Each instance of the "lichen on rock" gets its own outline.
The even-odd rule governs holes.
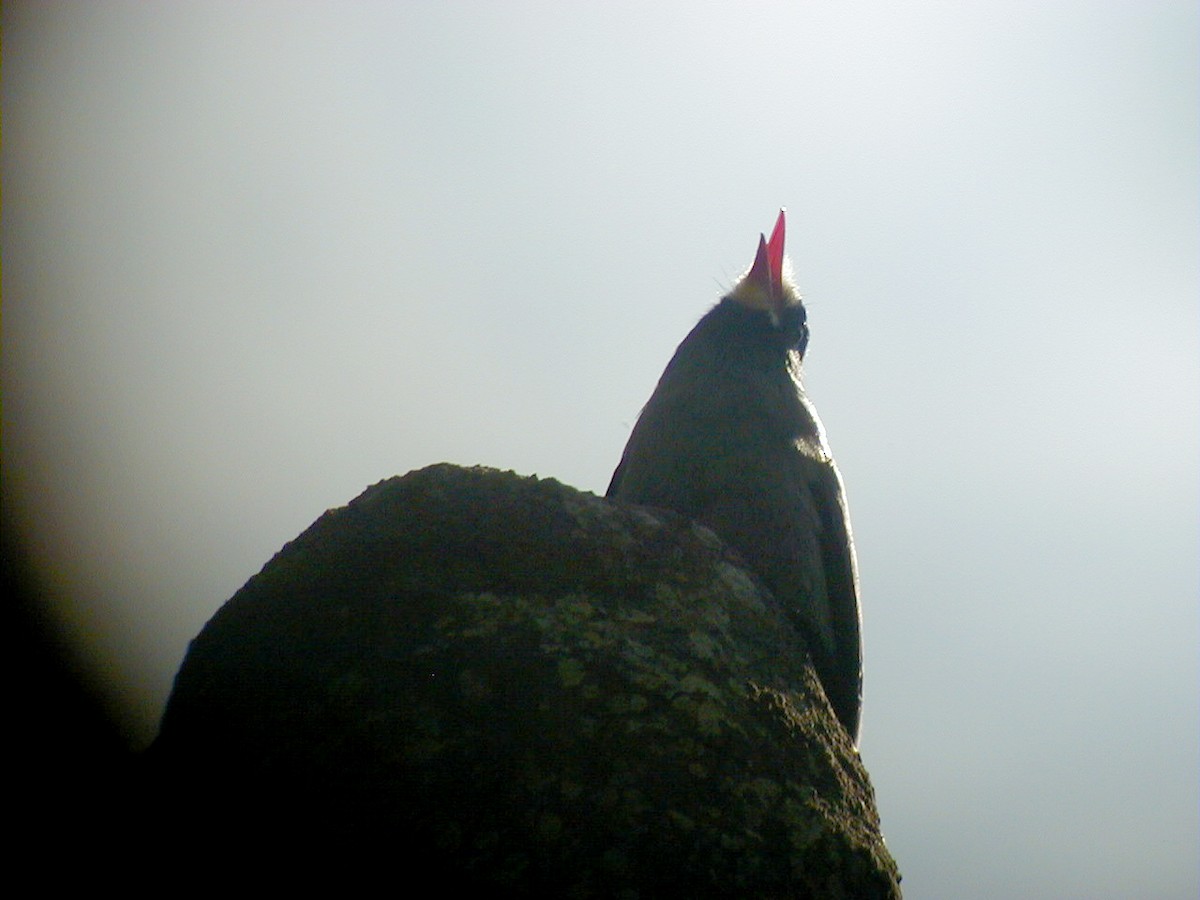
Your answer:
[[[628,896],[899,897],[899,875],[882,841],[869,779],[853,746],[831,713],[799,637],[757,578],[711,532],[668,512],[616,505],[556,482],[488,469],[438,465],[376,484],[344,508],[330,511],[286,547],[215,615],[190,647],[149,758],[161,809],[180,829],[218,821],[234,831],[263,821],[298,845],[345,849],[385,846],[413,872],[438,873],[440,887],[480,889],[503,895],[591,897]]]

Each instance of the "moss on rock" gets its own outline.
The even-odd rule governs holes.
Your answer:
[[[898,873],[882,841],[870,783],[857,753],[830,711],[799,638],[759,581],[711,533],[671,513],[616,505],[549,480],[440,464],[374,485],[346,507],[330,511],[282,551],[217,613],[190,647],[150,757],[161,807],[177,829],[219,826],[245,840],[267,828],[297,846],[364,859],[402,860],[413,878],[437,873],[440,889],[476,888],[503,895],[594,897],[624,896],[899,897]]]

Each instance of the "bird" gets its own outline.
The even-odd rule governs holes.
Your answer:
[[[831,454],[825,430],[803,386],[801,368],[810,336],[805,305],[784,265],[785,210],[781,209],[769,240],[761,234],[753,265],[692,329],[678,347],[634,425],[605,495],[611,500],[672,510],[708,527],[739,553],[772,593],[802,637],[831,708],[854,745],[858,745],[862,700],[862,644],[857,562],[842,478]]]

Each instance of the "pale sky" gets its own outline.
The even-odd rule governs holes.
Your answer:
[[[812,324],[806,380],[846,480],[863,582],[866,693],[862,750],[907,896],[1194,900],[1200,887],[1198,651],[1200,448],[1197,3],[1159,0],[805,3],[91,3],[3,4],[3,482],[56,614],[139,747],[150,739],[188,640],[287,541],[374,482],[440,461],[497,466],[602,493],[635,419],[679,340],[749,262],[780,206],[788,207],[788,251]]]

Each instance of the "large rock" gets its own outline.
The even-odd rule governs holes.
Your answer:
[[[633,898],[699,896],[899,898],[898,873],[883,843],[868,775],[825,700],[798,636],[769,594],[712,533],[668,512],[621,507],[554,482],[486,469],[439,465],[376,484],[346,507],[330,511],[276,556],[216,614],[189,648],[150,756],[156,822],[178,843],[219,836],[220,852],[260,861],[267,841],[293,865],[305,857],[387,867],[411,881],[436,876],[439,893],[465,888],[493,895]]]

